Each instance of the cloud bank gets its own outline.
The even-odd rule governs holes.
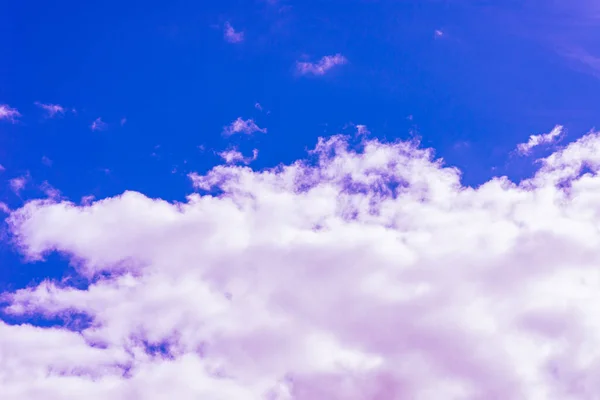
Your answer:
[[[185,203],[171,203],[132,192],[82,205],[50,199],[31,201],[9,215],[8,222],[15,244],[28,260],[39,261],[52,252],[65,254],[88,284],[49,281],[3,295],[5,314],[63,320],[62,326],[50,328],[0,323],[0,385],[6,399],[189,399],[541,399],[595,399],[600,392],[600,326],[596,311],[600,296],[600,177],[600,133],[591,133],[544,159],[535,175],[519,184],[497,177],[474,189],[460,185],[460,172],[435,159],[432,151],[408,142],[385,143],[362,138],[358,144],[343,136],[321,139],[307,159],[260,172],[248,167],[221,165],[204,174],[189,175],[196,190]]]

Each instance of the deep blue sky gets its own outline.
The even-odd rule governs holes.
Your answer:
[[[0,120],[0,162],[4,167],[0,199],[13,208],[40,194],[39,185],[46,180],[74,202],[87,194],[101,198],[132,190],[171,200],[182,200],[192,189],[186,174],[191,171],[203,172],[220,161],[214,153],[235,144],[246,154],[257,147],[260,156],[251,166],[262,168],[303,158],[319,136],[352,131],[350,123],[367,125],[373,136],[392,140],[420,134],[424,146],[435,148],[436,154],[463,171],[465,184],[476,185],[495,175],[507,175],[516,181],[532,173],[534,159],[545,153],[541,148],[528,158],[510,156],[517,144],[563,123],[570,142],[598,124],[597,106],[600,102],[600,42],[600,8],[588,0],[562,6],[552,1],[366,1],[353,0],[309,1],[278,0],[216,1],[57,1],[1,1],[0,26],[0,103],[16,108],[23,115],[14,123]],[[6,242],[0,253],[0,288],[18,287],[45,276],[60,276],[64,264],[55,260],[48,264],[22,265]],[[318,61],[321,57],[340,53],[349,61],[321,76],[300,76],[294,71],[298,60]],[[252,119],[269,133],[226,138],[221,135],[223,127],[237,118]],[[34,102],[58,104],[77,112],[49,119]],[[29,186],[18,196],[10,190],[8,180],[29,174]],[[226,22],[245,35],[241,43],[224,41],[223,30]],[[102,131],[92,131],[89,126],[99,117],[108,125]],[[254,108],[259,101],[264,111]]]

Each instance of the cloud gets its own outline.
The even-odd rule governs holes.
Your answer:
[[[434,35],[436,38],[440,38],[444,36],[444,32],[441,30],[438,29],[434,31]]]
[[[538,135],[531,135],[527,143],[521,143],[517,145],[517,150],[520,154],[524,155],[528,155],[534,147],[544,144],[548,144],[552,143],[556,140],[562,135],[563,131],[563,126],[557,124],[550,133]]]
[[[42,156],[41,162],[46,166],[50,167],[51,165],[52,167],[53,161],[51,159],[46,156]]]
[[[127,122],[127,118],[123,117],[122,119],[121,117],[120,124],[122,126],[124,126]]]
[[[21,115],[17,109],[13,108],[6,104],[0,104],[0,120],[6,120],[10,122],[15,123],[18,118],[22,116]]]
[[[224,38],[227,42],[232,43],[241,43],[244,39],[244,33],[242,32],[236,32],[235,30],[229,22],[226,22],[224,26]]]
[[[251,157],[244,157],[244,155],[236,149],[229,149],[217,154],[225,161],[226,164],[235,164],[237,163],[248,164],[256,159],[258,155],[258,150],[254,149]]]
[[[316,75],[320,76],[325,74],[331,69],[336,66],[346,64],[347,60],[345,57],[338,53],[338,54],[326,56],[322,57],[319,62],[315,63],[307,62],[297,62],[296,66],[299,73],[303,75]]]
[[[19,195],[22,190],[26,187],[27,183],[29,180],[29,175],[18,177],[12,179],[9,181],[9,185],[11,189],[15,194]]]
[[[367,127],[366,125],[357,124],[355,127],[356,127],[356,131],[357,135],[365,135],[370,134],[370,132]]]
[[[42,260],[53,251],[68,256],[81,276],[93,278],[89,286],[50,281],[2,295],[10,315],[65,320],[66,327],[47,328],[0,323],[0,380],[5,399],[65,399],[75,394],[86,399],[174,398],[243,399],[436,399],[443,398],[478,399],[590,399],[600,392],[600,325],[596,318],[600,292],[599,255],[600,133],[593,132],[542,160],[541,167],[532,178],[516,183],[497,177],[476,188],[461,186],[460,171],[435,159],[432,151],[408,142],[385,143],[362,138],[357,144],[342,136],[320,139],[310,158],[259,172],[247,167],[222,165],[190,177],[197,190],[218,189],[207,194],[193,193],[182,203],[172,203],[133,192],[83,205],[45,199],[31,201],[9,215],[8,223],[18,249],[31,261]],[[584,166],[594,172],[581,174]]]
[[[90,127],[91,130],[94,131],[98,131],[103,130],[107,128],[107,125],[100,117],[93,121]]]
[[[260,111],[264,110],[263,109],[262,105],[260,103],[256,102],[255,104],[255,108]]]
[[[251,134],[256,132],[267,133],[267,128],[261,128],[255,123],[253,119],[244,120],[240,117],[239,117],[229,125],[224,128],[223,133],[225,136],[229,136],[240,133],[245,134]]]
[[[33,103],[45,111],[47,115],[47,117],[52,118],[56,116],[57,115],[64,115],[66,111],[61,105],[55,104],[46,104],[38,102]]]

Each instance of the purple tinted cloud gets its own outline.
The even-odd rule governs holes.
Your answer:
[[[244,39],[244,33],[242,32],[237,32],[229,22],[226,22],[224,26],[224,38],[227,42],[232,43],[241,43]]]
[[[596,378],[600,353],[600,327],[593,323],[599,296],[598,262],[600,177],[596,174],[581,174],[584,166],[600,172],[600,134],[593,132],[544,158],[532,179],[515,184],[506,178],[495,178],[474,189],[460,184],[460,171],[432,158],[432,150],[419,148],[412,142],[385,143],[360,137],[358,146],[343,135],[320,139],[312,153],[315,158],[257,171],[245,166],[219,165],[205,174],[189,174],[196,189],[219,188],[220,196],[192,194],[185,203],[172,203],[131,192],[98,201],[84,199],[81,206],[56,198],[31,201],[9,215],[8,223],[16,244],[28,260],[41,260],[53,250],[69,256],[80,275],[98,278],[88,287],[72,287],[62,282],[48,281],[3,295],[6,313],[74,321],[68,327],[48,328],[0,323],[0,371],[3,395],[11,399],[65,399],[75,392],[87,398],[162,398],[269,399],[374,398],[396,399],[479,398],[525,399],[592,398],[600,391]]]
[[[90,129],[93,131],[98,131],[105,130],[107,127],[107,125],[100,117],[95,120],[94,120],[90,126]]]
[[[248,135],[256,132],[267,133],[267,128],[261,128],[255,123],[253,119],[249,119],[245,120],[239,117],[229,125],[224,128],[223,133],[226,136],[230,136],[236,134],[244,134]]]
[[[66,111],[65,108],[60,105],[56,104],[46,104],[38,102],[35,102],[35,105],[44,110],[49,118],[52,118],[58,115],[64,115]]]
[[[17,109],[13,108],[6,104],[0,104],[0,120],[5,120],[14,123],[21,115]]]
[[[297,62],[296,67],[298,72],[303,75],[315,75],[320,76],[326,74],[330,70],[336,66],[343,65],[347,63],[347,59],[339,53],[338,54],[325,56],[315,63],[311,62]]]

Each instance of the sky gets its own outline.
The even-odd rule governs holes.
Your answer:
[[[600,399],[600,328],[597,313],[600,289],[600,176],[600,133],[596,132],[600,89],[600,6],[592,1],[347,0],[309,1],[284,0],[44,2],[0,0],[0,211],[0,385],[3,399],[319,399],[532,399]]]

